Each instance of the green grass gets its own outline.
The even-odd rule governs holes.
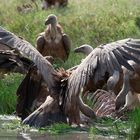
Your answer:
[[[11,74],[9,75],[5,75],[3,79],[0,80],[0,114],[7,114],[11,113],[15,111],[16,101],[16,91],[18,87],[18,86],[20,83],[23,76],[19,74]]]
[[[133,112],[132,112],[130,121],[131,123],[130,132],[128,136],[128,139],[131,140],[138,140],[140,137],[140,108],[135,109]]]

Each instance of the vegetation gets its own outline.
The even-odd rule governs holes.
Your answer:
[[[0,114],[11,114],[11,113],[15,112],[16,96],[16,91],[21,81],[23,76],[19,74],[10,74],[8,75],[4,75],[3,79],[0,80]]]
[[[82,55],[77,55],[72,52],[73,48],[77,47],[83,44],[89,44],[95,47],[100,44],[109,42],[129,37],[140,38],[140,11],[139,9],[140,5],[139,0],[94,0],[69,0],[69,4],[67,7],[58,9],[50,9],[46,11],[41,10],[41,7],[37,10],[33,4],[33,11],[25,14],[17,12],[16,7],[21,5],[25,2],[28,3],[32,3],[28,0],[2,0],[0,6],[0,25],[5,28],[16,34],[16,35],[24,37],[25,39],[35,46],[36,39],[37,35],[45,29],[44,21],[47,16],[52,13],[56,15],[65,32],[69,35],[72,41],[72,48],[71,53],[69,59],[66,63],[56,64],[56,67],[61,65],[66,69],[71,67],[79,63],[84,56]],[[6,76],[0,80],[0,114],[7,113],[11,113],[15,110],[16,98],[16,91],[19,84],[23,77],[22,75],[16,74],[11,74]],[[137,137],[133,136],[138,132],[139,134],[139,126],[134,125],[132,128],[137,132],[132,134],[134,139]],[[92,128],[91,127],[90,132],[96,132],[98,131]],[[135,121],[140,123],[140,120],[136,118],[140,118],[136,116]],[[41,0],[36,0],[39,6],[41,4]],[[54,130],[51,126],[50,129]],[[58,131],[61,129],[57,129]],[[137,110],[138,115],[139,114]]]

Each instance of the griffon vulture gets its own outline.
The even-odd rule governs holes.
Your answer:
[[[47,26],[46,30],[42,33],[41,33],[37,39],[37,50],[44,56],[53,56],[54,58],[58,58],[64,61],[67,60],[70,52],[71,44],[70,38],[63,32],[62,27],[58,24],[57,19],[57,17],[56,16],[51,14],[52,15],[49,15],[45,22],[45,26],[46,24]]]
[[[66,101],[65,107],[67,110],[68,114],[73,113],[70,118],[72,118],[72,116],[78,116],[78,110],[81,110],[80,106],[78,106],[79,100],[80,99],[76,97],[78,97],[81,90],[81,89],[90,84],[92,85],[92,89],[91,90],[95,89],[95,91],[98,87],[101,88],[114,73],[122,71],[122,65],[128,69],[134,71],[134,68],[126,61],[131,60],[137,62],[135,63],[139,63],[139,60],[133,55],[131,54],[139,54],[140,50],[137,50],[137,47],[140,46],[140,42],[139,44],[137,40],[129,38],[127,39],[121,40],[107,44],[101,45],[93,50],[82,62],[77,68],[71,75],[68,80],[68,87],[66,91],[67,96]],[[78,121],[78,120],[79,119],[75,120]],[[75,119],[74,117],[73,120]]]
[[[68,2],[68,0],[43,0],[42,7],[42,9],[46,9],[45,10],[52,7],[52,6],[56,7],[60,7],[67,6]]]
[[[135,60],[134,58],[134,61],[129,61],[128,62],[132,67],[133,65],[134,71],[131,71],[124,67],[122,67],[122,71],[123,70],[119,75],[118,73],[111,76],[108,81],[108,90],[112,90],[113,91],[117,93],[115,94],[118,94],[115,101],[116,106],[116,110],[119,110],[120,108],[120,107],[124,106],[121,110],[121,111],[126,109],[127,108],[133,108],[136,106],[140,106],[140,95],[137,95],[137,93],[140,93],[140,88],[139,84],[140,78],[140,65],[134,62]],[[87,45],[82,45],[82,46],[75,48],[74,51],[76,53],[83,53],[86,55],[87,55],[92,52],[93,48],[91,46]],[[140,40],[134,40],[136,41],[132,43],[134,44],[137,49],[140,49]],[[85,94],[89,88],[90,87],[85,87],[87,88],[83,90],[83,94],[85,97]],[[140,61],[140,58],[138,54],[131,54],[135,56],[134,57],[139,59]],[[131,46],[131,43],[127,43],[130,44]]]
[[[80,99],[79,94],[82,88],[87,84],[88,84],[89,80],[92,80],[93,84],[93,86],[95,86],[101,81],[105,81],[102,83],[105,83],[109,77],[113,74],[115,70],[117,71],[121,71],[121,67],[122,65],[130,70],[134,71],[133,70],[132,66],[126,61],[131,59],[137,61],[135,62],[140,62],[135,58],[131,57],[131,53],[138,54],[140,53],[140,51],[136,49],[134,44],[136,40],[132,39],[126,39],[104,45],[102,45],[94,49],[82,62],[77,68],[78,69],[74,70],[70,76],[66,78],[62,77],[44,57],[29,43],[26,41],[9,32],[2,28],[0,28],[0,42],[9,46],[16,50],[20,51],[30,57],[33,62],[37,65],[37,67],[45,80],[52,97],[57,95],[61,97],[62,98],[57,98],[61,101],[58,101],[62,111],[67,115],[70,124],[74,123],[79,124],[80,122],[80,111],[84,114],[89,117],[94,118],[96,117],[95,114],[92,109],[83,103],[81,97]],[[26,118],[24,122],[30,125],[31,124],[35,126],[37,122],[41,123],[45,118],[42,117],[45,117],[44,112],[45,114],[46,100],[41,106],[41,107],[31,114],[31,115]],[[125,56],[123,55],[126,54]]]

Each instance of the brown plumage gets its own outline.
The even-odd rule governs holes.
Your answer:
[[[12,49],[7,45],[3,44],[0,44],[0,73],[5,74],[5,73],[14,72],[23,74],[27,73],[27,70],[28,72],[30,66],[32,63],[32,61],[28,58],[22,55],[18,52]]]
[[[45,10],[52,7],[52,6],[56,7],[60,7],[67,6],[68,2],[68,0],[43,0],[42,7],[42,9],[46,9]]]
[[[140,65],[137,64],[132,61],[128,62],[133,66],[135,71],[133,72],[130,71],[125,68],[123,68],[123,73],[124,74],[120,75],[121,79],[120,78],[117,84],[120,82],[124,85],[123,86],[121,90],[117,96],[116,99],[116,110],[118,110],[122,107],[124,108],[121,110],[125,110],[127,108],[132,108],[140,106],[140,95],[138,95],[140,92],[140,88],[139,84],[140,80]],[[136,57],[139,58],[139,57],[140,56]]]
[[[118,72],[122,71],[122,65],[128,69],[133,71],[134,70],[132,66],[126,61],[131,60],[132,60],[138,63],[140,62],[138,59],[131,55],[131,53],[138,54],[140,53],[140,52],[137,48],[140,44],[137,46],[134,44],[138,41],[130,38],[118,41],[103,45],[101,45],[93,50],[82,62],[77,68],[71,75],[69,78],[68,83],[68,87],[66,92],[68,97],[66,102],[65,109],[66,107],[66,112],[71,115],[71,119],[76,119],[70,121],[78,121],[77,123],[79,122],[78,115],[78,110],[80,110],[80,105],[78,106],[78,97],[81,90],[83,88],[89,84],[89,81],[91,84],[91,89],[87,89],[91,91],[94,87],[96,89],[97,87],[102,86],[106,83],[110,76],[112,76],[115,71],[119,71]],[[73,117],[72,116],[77,116],[77,118]],[[87,114],[85,115],[89,115],[91,114]]]
[[[111,76],[107,82],[107,89],[115,92],[117,96],[115,101],[116,109],[117,111],[118,109],[119,111],[120,107],[124,107],[120,110],[122,111],[126,109],[130,109],[136,107],[136,106],[140,106],[140,98],[138,94],[136,93],[140,93],[139,83],[140,79],[140,66],[132,61],[128,61],[129,64],[134,67],[134,72],[128,70],[127,68],[123,67],[121,72],[117,73],[115,73]],[[87,45],[83,45],[79,47],[74,49],[74,52],[77,53],[83,53],[86,55],[90,54],[93,49],[91,46]],[[90,86],[90,84],[83,89],[82,95],[85,97],[87,97],[88,90],[91,89]],[[135,40],[133,43],[137,49],[140,49],[139,42],[139,40]],[[135,60],[135,58],[140,58],[139,57],[138,53],[137,55],[134,55],[134,62]],[[131,47],[131,42],[129,42],[128,43]],[[130,57],[127,55],[126,53],[126,57]],[[122,86],[123,84],[123,88]]]
[[[34,111],[42,104],[43,104],[47,96],[50,95],[49,90],[42,76],[35,65],[31,65],[29,70],[27,74],[19,86],[17,90],[17,98],[16,113],[22,120],[24,119],[30,114]],[[53,63],[53,58],[51,56],[47,56],[45,57],[49,62]]]
[[[94,49],[82,62],[77,68],[77,69],[73,71],[71,75],[67,78],[62,77],[62,75],[57,72],[53,67],[31,44],[24,40],[7,31],[2,28],[0,28],[0,42],[6,44],[10,46],[14,49],[18,50],[30,57],[37,66],[44,79],[45,80],[50,92],[51,92],[51,96],[58,95],[58,96],[62,96],[60,104],[61,108],[65,114],[68,118],[70,124],[74,123],[79,124],[80,122],[80,111],[87,116],[93,118],[95,118],[95,114],[91,108],[84,104],[79,96],[81,89],[88,84],[89,80],[91,79],[95,86],[101,81],[105,81],[113,74],[115,70],[120,71],[122,70],[121,66],[125,66],[128,70],[133,70],[132,66],[131,66],[126,62],[129,60],[134,60],[135,62],[139,62],[135,57],[135,59],[131,56],[131,52],[135,54],[140,54],[140,50],[136,50],[136,46],[134,44],[135,40],[133,39],[126,39],[115,42],[109,43],[111,44],[102,45]],[[28,119],[28,124],[33,123],[32,120],[32,116],[35,120],[34,121],[35,123],[37,120],[41,121],[43,116],[37,115],[39,113],[44,113],[45,110],[41,110],[46,106],[46,104],[42,104],[42,109],[34,112]],[[124,53],[128,55],[124,56]]]
[[[41,33],[37,39],[37,49],[43,56],[47,56],[49,55],[55,57],[53,58],[58,58],[64,61],[67,60],[69,55],[71,46],[71,42],[68,36],[69,35],[67,35],[63,32],[62,28],[57,22],[57,17],[54,15],[49,15],[45,22],[45,25],[47,25],[47,27],[43,33]]]

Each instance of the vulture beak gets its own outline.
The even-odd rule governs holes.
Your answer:
[[[76,48],[72,51],[75,53],[81,52],[79,48],[80,47]]]
[[[51,24],[50,23],[49,19],[46,19],[45,21],[45,25]]]
[[[45,25],[52,24],[52,25],[56,25],[57,23],[57,17],[55,15],[51,14],[52,15],[49,15],[45,21]]]

